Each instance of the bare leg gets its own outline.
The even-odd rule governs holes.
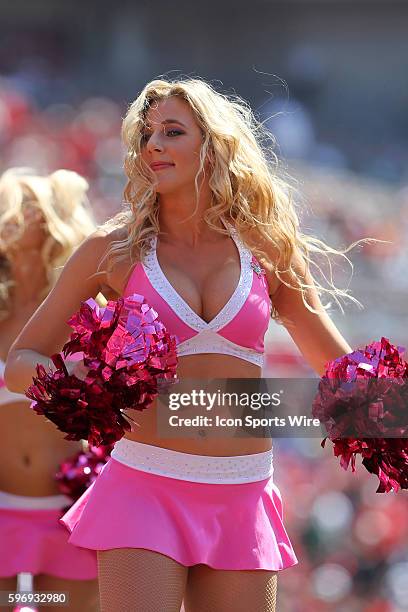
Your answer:
[[[215,570],[205,565],[201,564],[190,568],[184,601],[185,612],[249,612],[276,612],[277,583],[277,572],[262,570],[241,571],[221,570]]]
[[[9,578],[0,578],[0,591],[4,591],[15,592],[17,591],[17,577],[11,577]],[[4,606],[0,605],[0,612],[10,612],[14,608],[11,606]]]
[[[175,612],[180,612],[188,574],[188,568],[168,557],[159,553],[144,549],[135,549],[127,548],[102,551],[98,551],[98,557],[100,592],[101,612]]]
[[[39,608],[45,612],[99,612],[99,597],[98,580],[69,580],[42,574],[34,577],[35,591],[43,591],[66,592],[69,594],[69,606],[63,606],[59,605],[53,606],[43,606]]]

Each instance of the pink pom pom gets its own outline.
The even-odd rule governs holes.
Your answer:
[[[72,316],[68,322],[74,330],[69,341],[62,347],[65,358],[79,352],[83,353],[84,365],[89,369],[85,380],[80,380],[74,375],[69,375],[61,355],[53,355],[52,360],[57,369],[53,372],[47,372],[43,366],[37,365],[37,375],[26,394],[33,401],[32,408],[56,424],[59,429],[67,434],[66,439],[73,440],[87,439],[92,446],[112,444],[123,436],[126,430],[130,430],[130,424],[123,413],[127,409],[143,410],[151,404],[159,391],[176,381],[177,355],[175,337],[170,335],[158,319],[158,315],[145,301],[142,295],[135,294],[129,297],[110,302],[102,309],[92,298],[82,303],[79,311]]]
[[[312,414],[325,425],[329,438],[333,443],[334,455],[340,457],[340,464],[346,471],[350,464],[354,473],[356,457],[359,453],[363,458],[362,462],[368,471],[377,475],[380,481],[377,492],[386,492],[408,487],[408,364],[401,356],[405,349],[391,344],[387,338],[382,337],[380,341],[373,342],[365,347],[327,363],[325,375],[320,379],[318,392],[313,403]],[[321,442],[324,447],[327,438]]]
[[[63,461],[60,465],[55,477],[58,483],[60,492],[70,497],[74,503],[86,490],[93,483],[110,456],[113,445],[107,446],[89,447],[88,451],[81,451]]]

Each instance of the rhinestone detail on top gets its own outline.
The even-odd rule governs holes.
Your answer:
[[[247,455],[231,456],[206,456],[179,452],[122,438],[116,444],[111,454],[112,458],[132,468],[158,475],[195,482],[227,484],[236,484],[258,481],[273,477],[273,449],[265,452]]]

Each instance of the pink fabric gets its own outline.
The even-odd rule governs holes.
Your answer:
[[[225,327],[217,332],[227,339],[241,346],[253,349],[260,353],[264,353],[264,337],[268,328],[270,317],[270,301],[267,282],[264,275],[260,277],[254,272],[251,290],[249,296],[239,312]],[[259,265],[255,257],[251,258],[254,264]]]
[[[148,304],[154,308],[160,314],[160,319],[166,327],[168,331],[177,337],[178,344],[189,339],[198,333],[182,321],[179,317],[153,287],[148,278],[141,263],[137,263],[133,270],[123,295],[124,298],[135,293],[143,295]]]
[[[77,546],[97,550],[105,550],[117,548],[144,548],[162,553],[187,566],[203,563],[215,569],[245,570],[258,569],[281,570],[294,565],[298,562],[284,526],[281,494],[272,479],[242,484],[205,484],[179,480],[141,471],[127,466],[111,458],[105,466],[95,482],[60,520],[72,532],[69,542]]]
[[[68,543],[68,537],[66,531],[58,521],[61,516],[61,510],[4,509],[0,508],[0,578],[16,576],[19,572],[28,572],[34,575],[45,574],[66,579],[86,580],[97,578],[97,567],[96,552],[78,548]]]
[[[270,301],[267,282],[265,276],[253,272],[251,291],[246,301],[235,317],[222,328],[216,332],[236,345],[255,350],[263,355],[264,349],[264,337],[267,330],[270,318]],[[144,270],[143,265],[139,262],[134,267],[124,292],[124,297],[137,293],[143,295],[148,303],[158,312],[161,320],[169,332],[176,336],[179,344],[197,335],[198,332],[185,323],[171,307],[152,286]],[[252,257],[252,263],[259,265],[255,257]]]

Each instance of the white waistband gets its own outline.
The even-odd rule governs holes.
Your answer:
[[[25,496],[17,495],[2,491],[0,491],[0,509],[61,509],[68,505],[72,505],[72,500],[68,497],[64,495],[58,495],[38,497]]]
[[[132,468],[159,475],[194,482],[221,484],[237,484],[258,481],[271,478],[273,473],[273,449],[261,453],[235,456],[205,456],[179,452],[122,438],[115,445],[111,453],[112,458]]]

